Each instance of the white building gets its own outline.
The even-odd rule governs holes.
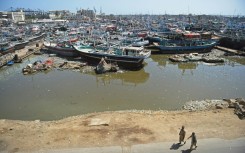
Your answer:
[[[10,19],[14,21],[16,23],[25,21],[25,11],[24,13],[21,9],[20,12],[0,12],[0,18]]]
[[[11,12],[12,14],[12,18],[14,21],[15,22],[25,21],[25,14],[22,10],[19,12]]]

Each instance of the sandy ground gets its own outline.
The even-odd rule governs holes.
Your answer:
[[[96,113],[71,117],[56,121],[37,121],[0,120],[0,151],[17,152],[25,152],[36,151],[42,149],[54,149],[77,148],[90,147],[113,146],[128,146],[138,144],[143,144],[174,141],[178,143],[178,135],[179,129],[183,124],[186,127],[187,137],[194,131],[196,134],[198,139],[219,138],[228,140],[245,137],[245,120],[241,120],[235,115],[233,109],[223,109],[221,110],[213,110],[192,112],[184,111],[132,111],[110,112]],[[97,122],[100,125],[96,125]]]

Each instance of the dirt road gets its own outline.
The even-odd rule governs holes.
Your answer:
[[[142,144],[178,141],[178,136],[179,128],[184,124],[187,132],[186,135],[189,136],[194,131],[199,139],[215,138],[219,138],[228,140],[238,138],[245,137],[245,121],[240,119],[234,114],[233,109],[223,109],[219,110],[212,110],[192,112],[184,111],[132,111],[110,112],[96,113],[72,117],[56,121],[28,121],[6,120],[0,120],[0,152],[5,150],[11,152],[17,152],[21,151],[25,152],[30,151],[36,151],[42,149],[54,149],[75,148],[90,147],[113,146],[129,146],[137,144]]]

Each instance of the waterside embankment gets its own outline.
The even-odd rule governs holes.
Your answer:
[[[234,112],[234,108],[223,107],[222,109],[218,108],[218,104],[213,104],[217,107],[205,107],[208,109],[196,109],[190,110],[187,106],[197,107],[192,102],[185,105],[186,110],[172,111],[157,111],[145,110],[118,111],[95,113],[71,117],[55,121],[39,121],[41,120],[29,121],[0,119],[0,151],[19,152],[29,152],[46,149],[82,148],[84,147],[119,146],[164,142],[169,142],[171,141],[178,142],[178,136],[179,128],[183,125],[185,125],[187,134],[188,137],[192,132],[196,132],[198,139],[216,138],[227,139],[232,139],[245,137],[245,127],[244,120],[239,119],[237,115]],[[235,99],[234,103],[239,103],[243,99]],[[211,106],[211,103],[215,103],[216,99],[208,105]],[[202,100],[200,106],[204,105]],[[224,101],[234,101],[232,99]]]

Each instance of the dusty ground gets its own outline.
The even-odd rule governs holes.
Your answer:
[[[140,144],[170,141],[178,142],[178,136],[179,128],[183,125],[185,125],[188,137],[195,130],[198,139],[209,138],[213,138],[232,139],[241,137],[245,137],[245,120],[241,120],[233,113],[233,109],[224,109],[222,110],[214,110],[193,112],[181,111],[162,112],[158,111],[153,112],[149,111],[141,111],[135,112],[131,111],[121,112],[112,112],[96,113],[72,117],[56,121],[28,121],[6,120],[0,120],[0,151],[7,150],[10,152],[27,151],[32,151],[42,149],[55,149],[100,146],[110,146],[115,145],[126,146],[136,144]],[[102,125],[91,126],[91,121],[98,121],[106,123]]]

